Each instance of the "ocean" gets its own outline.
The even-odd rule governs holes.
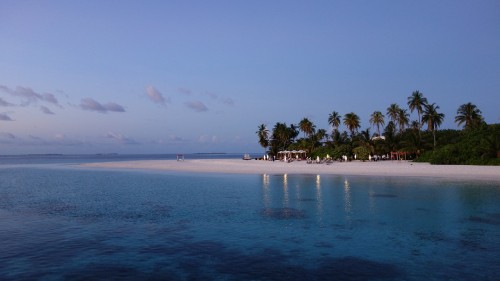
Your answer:
[[[0,156],[0,280],[498,280],[500,271],[500,183],[494,183],[422,178],[315,175],[251,175],[148,171],[101,170],[78,165],[92,162],[161,159],[175,159],[176,155],[25,155],[21,156]],[[242,158],[240,154],[185,154],[186,160],[204,158]]]

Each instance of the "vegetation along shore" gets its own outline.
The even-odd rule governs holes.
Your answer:
[[[259,143],[270,156],[279,157],[279,151],[304,150],[310,158],[331,156],[335,160],[340,160],[344,155],[349,159],[367,160],[376,155],[398,155],[419,162],[428,162],[435,164],[500,165],[500,124],[487,124],[483,119],[481,111],[477,106],[470,102],[461,105],[458,109],[454,121],[463,128],[459,130],[448,129],[438,130],[446,116],[439,112],[440,108],[437,104],[429,102],[420,91],[414,91],[407,99],[407,109],[394,103],[389,105],[384,114],[382,111],[374,111],[369,121],[371,127],[360,131],[361,121],[357,113],[351,112],[341,115],[337,110],[328,115],[328,121],[332,129],[331,134],[325,129],[318,129],[308,118],[304,118],[296,125],[277,122],[271,130],[264,124],[259,125],[257,133]],[[410,115],[413,111],[417,113],[417,120],[410,120]],[[348,131],[340,132],[339,128],[342,123]],[[376,130],[372,135],[370,128]]]

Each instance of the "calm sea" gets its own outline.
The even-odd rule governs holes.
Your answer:
[[[83,168],[76,164],[89,162],[149,159],[175,159],[175,155],[93,155],[0,156],[0,280],[500,280],[500,183],[495,183],[429,179],[316,175],[247,175],[133,171],[114,171]],[[185,155],[186,159],[195,158],[240,158],[242,155]]]

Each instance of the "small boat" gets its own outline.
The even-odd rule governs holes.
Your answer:
[[[243,158],[241,159],[246,160],[251,160],[251,158],[249,154],[244,154]]]

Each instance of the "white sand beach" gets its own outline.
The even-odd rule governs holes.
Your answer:
[[[389,161],[367,162],[356,161],[350,162],[334,162],[331,164],[307,164],[306,161],[296,161],[291,163],[287,163],[278,161],[244,160],[236,159],[205,159],[201,160],[187,160],[183,161],[169,160],[152,160],[117,162],[91,163],[83,165],[87,167],[114,169],[132,169],[178,171],[191,172],[226,173],[253,174],[317,174],[350,175],[391,176],[428,177],[472,180],[500,181],[500,166],[480,166],[458,165],[431,165],[427,163],[415,163],[407,161]]]

